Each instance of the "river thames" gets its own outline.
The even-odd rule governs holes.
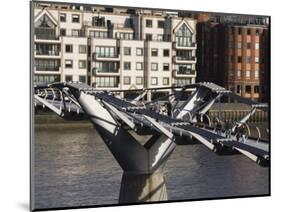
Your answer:
[[[67,127],[61,126],[48,128],[45,127],[35,128],[35,155],[34,159],[35,165],[34,171],[35,179],[35,208],[46,208],[69,207],[110,204],[117,204],[118,202],[122,171],[117,163],[93,127],[88,126],[78,127],[80,126]],[[269,192],[269,168],[261,167],[240,154],[228,155],[220,156],[215,154],[202,145],[197,144],[193,145],[178,145],[165,166],[166,183],[169,200],[188,200],[204,198],[225,197],[253,195],[267,195]]]

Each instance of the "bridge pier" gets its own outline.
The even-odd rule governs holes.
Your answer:
[[[168,201],[168,197],[166,187],[166,182],[165,177],[163,171],[159,171],[151,174],[145,174],[125,172],[123,174],[121,184],[119,198],[119,204],[133,203],[140,202]]]

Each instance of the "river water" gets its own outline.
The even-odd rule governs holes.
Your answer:
[[[34,170],[35,176],[35,208],[41,208],[74,207],[81,206],[110,204],[117,204],[118,200],[122,171],[117,163],[93,127],[78,127],[69,127],[35,128],[35,166]],[[178,145],[167,163],[165,170],[168,196],[169,200],[188,200],[202,198],[225,197],[251,195],[265,195],[269,193],[269,168],[261,167],[240,154],[221,156],[215,154],[202,145]]]

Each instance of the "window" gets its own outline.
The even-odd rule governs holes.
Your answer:
[[[242,62],[242,58],[243,57],[239,56],[237,58],[238,63],[241,63]]]
[[[237,70],[237,77],[240,78],[241,76],[241,70]]]
[[[177,64],[176,66],[177,74],[182,75],[187,75],[194,74],[194,72],[192,72],[192,65],[190,64]]]
[[[62,81],[61,80],[60,75],[45,75],[39,74],[41,75],[35,75],[34,78],[34,82],[42,82],[47,83],[45,82],[49,83]]]
[[[136,48],[136,55],[139,56],[143,56],[143,48]]]
[[[163,80],[163,85],[169,85],[169,78],[168,77],[164,77]]]
[[[240,28],[238,28],[238,34],[241,35],[242,31],[242,29]]]
[[[60,15],[60,22],[66,22],[66,14],[62,13]]]
[[[152,77],[151,80],[151,85],[157,85],[158,83],[158,78],[156,77]]]
[[[247,49],[250,49],[251,47],[251,43],[247,43]]]
[[[169,63],[164,63],[163,66],[163,71],[169,71]]]
[[[146,27],[151,28],[152,28],[152,20],[148,19],[146,19]]]
[[[148,41],[152,41],[152,34],[146,34],[146,40]]]
[[[251,63],[251,58],[252,57],[248,56],[246,58],[246,63],[249,63],[247,64]]]
[[[143,70],[143,63],[141,62],[137,62],[136,65],[136,69],[139,70]]]
[[[87,83],[86,82],[86,76],[82,75],[79,75],[79,82]]]
[[[96,87],[104,88],[105,87],[111,88],[116,87],[114,88],[118,87],[119,79],[120,78],[114,77],[96,77]]]
[[[247,35],[250,35],[251,34],[251,30],[249,29],[247,29]]]
[[[236,90],[239,95],[242,91],[242,86],[238,85],[237,86],[237,90]]]
[[[85,45],[79,45],[79,53],[86,54],[84,53],[88,53],[86,52],[87,50],[87,46]]]
[[[143,77],[136,77],[136,84],[138,85],[142,85],[143,83]]]
[[[101,27],[105,27],[105,17],[100,17],[96,16],[92,18],[92,25],[95,26]]]
[[[118,73],[118,66],[117,62],[96,62],[95,64],[95,68],[97,72],[102,73]]]
[[[72,36],[75,37],[79,37],[79,30],[73,29],[72,32]]]
[[[121,33],[116,33],[116,38],[118,38],[128,40],[133,40],[134,38],[134,33],[127,33],[119,32]]]
[[[164,21],[159,20],[158,23],[158,28],[164,28]]]
[[[124,47],[124,55],[131,55],[131,48],[129,47]]]
[[[131,83],[131,77],[125,76],[124,79],[124,85],[130,85]]]
[[[117,57],[116,50],[116,48],[114,47],[97,46],[96,46],[95,51],[96,55],[100,57]]]
[[[255,34],[258,35],[260,35],[260,33],[258,29],[257,28]]]
[[[35,61],[36,71],[59,71],[60,65],[60,60],[52,59],[47,60],[45,59],[36,59]]]
[[[162,34],[158,34],[157,37],[157,41],[163,41],[163,35]]]
[[[151,50],[151,56],[158,56],[158,49],[154,48]]]
[[[256,85],[255,87],[254,85],[254,93],[259,93],[261,91],[259,91],[260,89],[258,88],[260,87]]]
[[[259,63],[259,57],[255,57],[255,63]]]
[[[188,27],[187,28],[186,24],[183,24],[178,30],[176,33],[176,42],[178,46],[191,46],[192,44],[192,34]]]
[[[158,63],[151,63],[151,70],[153,71],[157,71],[158,69]]]
[[[72,53],[73,51],[73,46],[69,44],[66,44],[65,47],[65,52],[68,53]]]
[[[131,70],[131,63],[129,62],[124,62],[124,70]]]
[[[165,57],[169,57],[169,49],[164,49],[163,52],[163,56]]]
[[[66,75],[65,77],[65,81],[68,82],[68,81],[72,81],[72,75]]]
[[[73,14],[72,17],[72,23],[80,23],[80,16],[78,15]]]
[[[238,43],[237,44],[237,48],[240,49],[242,48],[242,43],[240,42]]]
[[[251,93],[251,86],[250,85],[246,85],[245,88],[245,92],[247,93]]]
[[[246,72],[246,78],[250,78],[250,71],[248,69]]]
[[[79,69],[85,69],[86,67],[86,60],[79,60]]]
[[[101,38],[107,38],[108,36],[108,35],[107,31],[90,31],[90,37]]]
[[[60,30],[60,35],[62,36],[66,36],[66,29],[62,28]]]
[[[255,49],[258,50],[259,48],[259,43],[255,43]]]
[[[72,68],[73,66],[73,61],[71,60],[65,60],[65,68]]]
[[[255,78],[258,79],[259,77],[259,71],[257,69],[255,72]]]
[[[194,59],[192,57],[192,51],[190,50],[177,50],[176,53],[177,60],[190,60]]]

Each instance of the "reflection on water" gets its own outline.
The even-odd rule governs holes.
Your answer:
[[[65,207],[107,204],[117,204],[118,202],[120,185],[122,176],[122,171],[117,163],[101,139],[93,128],[54,128],[50,129],[44,128],[35,128],[35,208],[42,208]],[[202,145],[182,145],[177,147],[168,162],[165,169],[168,195],[169,200],[194,199],[199,198],[222,197],[246,195],[268,194],[269,190],[268,183],[268,168],[261,167],[248,159],[241,155],[237,155],[219,156],[211,152]]]

